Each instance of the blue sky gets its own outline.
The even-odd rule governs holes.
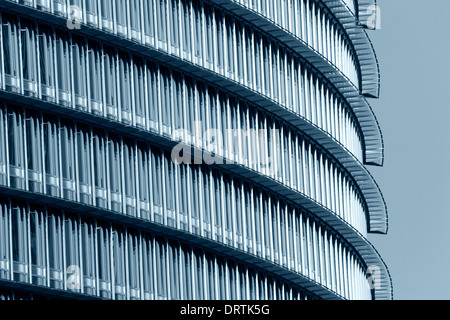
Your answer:
[[[450,29],[448,17],[450,10],[450,0],[435,0],[427,2],[420,0],[378,0],[381,14],[381,30],[368,31],[377,53],[381,69],[381,99],[369,99],[381,126],[385,141],[385,164],[383,168],[368,167],[380,186],[387,202],[389,213],[389,232],[388,236],[370,235],[369,239],[379,251],[390,270],[394,286],[394,299],[450,299],[450,195]]]

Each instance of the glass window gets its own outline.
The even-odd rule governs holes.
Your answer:
[[[234,51],[235,47],[234,36],[234,23],[232,19],[228,16],[226,16],[225,21],[227,36],[227,70],[230,75],[230,77],[233,77],[235,70],[235,60]]]
[[[135,118],[136,126],[143,128],[146,128],[146,94],[144,76],[143,66],[142,61],[138,60],[134,61],[133,68],[133,82],[132,87],[134,90]]]
[[[45,172],[46,190],[47,194],[54,196],[59,196],[59,188],[60,184],[59,179],[59,146],[57,126],[55,120],[47,117],[44,117],[44,150]]]
[[[139,239],[137,235],[132,234],[128,234],[128,270],[129,292],[129,298],[132,300],[140,300],[140,270]]]
[[[203,56],[203,45],[202,22],[202,6],[200,1],[193,1],[192,4],[193,4],[194,20],[193,24],[194,30],[194,47],[195,53],[196,59],[197,57],[196,63],[201,64],[201,63]]]
[[[260,92],[262,92],[263,84],[263,79],[264,79],[262,74],[263,70],[262,71],[263,55],[263,50],[261,47],[262,42],[261,37],[258,33],[255,33],[254,36],[255,48],[254,52],[255,58],[255,72],[256,76],[255,81],[256,90]]]
[[[180,18],[179,13],[180,12],[179,7],[179,1],[177,0],[170,0],[170,20],[171,20],[169,25],[171,38],[170,38],[172,49],[178,50],[179,48],[179,22]],[[175,51],[178,55],[178,51]]]
[[[286,101],[286,91],[287,87],[290,83],[291,82],[286,82],[286,66],[285,64],[288,59],[284,51],[280,50],[279,57],[279,72],[280,92],[280,96],[279,101],[283,106],[287,106],[289,109],[291,105],[287,105]]]
[[[183,94],[183,76],[179,73],[175,72],[172,74],[173,80],[173,87],[172,85],[173,93],[173,98],[174,104],[173,109],[174,113],[173,115],[174,119],[173,128],[174,130],[181,129],[185,129],[184,123],[185,115],[184,111]]]
[[[113,29],[112,21],[113,17],[113,2],[109,0],[100,0],[100,6],[102,18],[102,28],[112,31]],[[143,1],[146,2],[148,1]]]
[[[123,122],[127,124],[131,124],[132,120],[132,112],[131,89],[131,80],[130,61],[128,56],[121,54],[119,56],[119,77],[120,81],[119,81],[121,116]]]
[[[254,76],[253,72],[254,68],[254,58],[253,37],[253,33],[251,29],[247,27],[246,27],[244,31],[245,31],[245,43],[246,65],[247,66],[246,73],[246,77],[245,77],[247,81],[246,84],[248,87],[253,88]]]
[[[213,17],[214,17],[213,13],[213,9],[209,6],[205,4],[204,3],[204,7],[205,27],[206,27],[205,32],[206,54],[206,61],[210,64],[209,67],[213,69],[215,43],[214,32]]]
[[[244,185],[244,213],[245,217],[244,217],[246,224],[246,237],[247,247],[244,249],[248,251],[248,252],[253,253],[253,228],[255,228],[253,219],[254,215],[251,195],[252,195],[250,187],[248,185]]]
[[[92,221],[88,220],[81,223],[81,245],[83,264],[83,279],[84,293],[90,295],[96,295],[96,287],[95,254],[95,232],[94,234],[95,227]]]
[[[116,57],[115,53],[111,50],[105,49],[103,53],[104,74],[103,78],[105,83],[105,99],[107,117],[113,119],[117,119],[117,106],[118,102],[117,97],[117,90],[116,83],[117,79],[116,68]]]
[[[121,35],[126,36],[127,34],[127,9],[128,7],[127,2],[129,1],[123,0],[115,0],[115,10],[116,12],[115,19],[117,27],[117,33]]]
[[[179,217],[181,229],[184,230],[188,230],[187,218],[188,214],[188,173],[186,165],[179,165],[178,176],[178,181],[177,185],[179,189],[178,192],[179,196],[178,197],[178,208],[180,215]]]
[[[228,261],[227,266],[229,271],[228,272],[228,277],[229,297],[227,297],[231,300],[236,300],[238,299],[237,292],[238,288],[237,287],[238,281],[236,275],[236,269],[237,267],[235,263],[231,261]]]
[[[203,220],[204,236],[208,238],[212,238],[211,231],[211,218],[212,213],[211,200],[210,177],[209,173],[205,168],[202,173],[202,187],[203,189],[201,193],[203,200],[202,210],[203,212]]]
[[[270,56],[270,42],[267,38],[263,38],[262,43],[263,52],[262,53],[263,65],[263,69],[264,75],[262,84],[264,85],[264,94],[269,97],[271,97],[271,80],[270,75],[271,77]]]
[[[136,40],[140,41],[141,29],[141,9],[140,5],[141,1],[139,0],[130,0],[129,9],[130,7],[130,15],[131,33],[131,37]]]
[[[158,299],[167,299],[167,280],[166,257],[166,249],[165,240],[158,238],[156,238],[155,243],[155,257],[156,265],[155,263],[156,268],[157,282],[156,281],[157,287]]]
[[[169,219],[169,224],[175,227],[175,217],[174,212],[176,208],[175,205],[176,197],[175,190],[175,164],[171,161],[170,156],[165,155],[164,160],[164,166],[165,170],[164,174],[165,194],[165,198],[166,202],[165,207],[167,211],[167,215]]]
[[[224,38],[225,33],[224,28],[223,21],[224,19],[222,13],[221,14],[219,10],[213,10],[215,11],[215,15],[216,37],[216,60],[217,66],[219,69],[219,73],[222,73],[225,65],[225,60],[224,62],[225,57]]]
[[[40,118],[37,114],[27,111],[25,124],[26,124],[27,157],[28,179],[28,187],[30,191],[35,192],[42,192],[42,159],[41,130],[41,125]]]
[[[189,78],[184,78],[185,84],[185,90],[186,108],[188,108],[188,106],[195,106],[195,82],[193,79]],[[191,135],[195,133],[195,128],[194,123],[196,115],[192,112],[184,112],[184,116],[186,120],[186,129]],[[189,141],[188,139],[187,143],[191,143],[190,139]]]
[[[185,246],[182,246],[181,249],[182,252],[181,257],[181,272],[184,284],[182,287],[183,289],[182,294],[182,298],[186,300],[192,300],[193,298],[193,293],[192,295],[193,289],[192,269],[191,262],[191,249]]]
[[[63,244],[63,240],[62,221],[61,216],[50,212],[48,212],[47,217],[48,239],[48,249],[49,269],[50,285],[52,288],[61,289],[63,288],[63,273],[62,268],[63,250],[62,246]]]
[[[154,0],[150,0],[148,1],[143,1],[143,12],[144,12],[143,16],[144,20],[143,21],[145,37],[145,44],[153,46],[154,44],[154,13],[155,15],[154,6]]]
[[[89,79],[90,98],[91,112],[99,115],[103,115],[103,107],[102,103],[103,99],[102,86],[102,77],[101,52],[98,45],[89,43],[89,48],[88,53],[89,73],[88,71]]]
[[[106,209],[107,203],[107,180],[106,151],[105,138],[102,134],[98,132],[94,132],[93,137],[93,157],[95,193],[96,201],[95,205]]]
[[[241,23],[236,21],[235,23],[236,41],[235,46],[236,50],[236,54],[237,60],[236,59],[237,67],[237,75],[238,79],[236,79],[242,83],[244,83],[244,53],[245,55],[244,49],[243,28],[242,24]]]
[[[10,232],[9,213],[7,208],[3,202],[0,202],[0,262],[0,278],[5,279],[11,279],[9,274],[10,270],[9,266],[10,256],[10,236],[11,238]]]
[[[122,211],[122,174],[121,170],[122,168],[121,164],[120,149],[120,144],[115,138],[111,137],[108,140],[108,147],[109,175],[109,183],[111,202],[111,208],[113,211],[120,212]]]
[[[91,24],[96,26],[98,23],[98,6],[100,3],[100,1],[94,0],[86,0],[86,20],[88,24]]]
[[[114,269],[115,291],[115,300],[126,300],[126,272],[125,249],[125,238],[123,229],[119,229],[117,230],[113,230],[113,238],[112,242],[113,246],[113,265]]]
[[[168,242],[168,270],[169,268],[168,276],[170,279],[170,295],[169,299],[175,300],[180,299],[179,293],[180,287],[186,285],[185,283],[180,283],[179,262],[178,246],[174,243]]]
[[[152,63],[148,63],[146,68],[147,72],[147,82],[148,106],[149,110],[148,110],[150,129],[154,131],[158,131],[159,127],[159,102],[158,73],[157,65]]]
[[[78,183],[80,197],[80,201],[87,204],[91,204],[92,198],[92,189],[91,168],[92,170],[91,161],[91,143],[89,131],[88,127],[78,127],[77,134],[77,153],[78,175],[79,185]]]
[[[280,251],[280,247],[281,245],[279,241],[280,237],[279,232],[280,217],[279,216],[279,203],[273,201],[270,210],[271,210],[272,226],[272,233],[273,257],[273,262],[282,264],[281,263],[280,255],[281,255]]]
[[[272,247],[271,243],[272,231],[270,225],[271,227],[271,221],[269,209],[269,202],[271,199],[264,194],[263,195],[262,217],[262,221],[264,226],[264,233],[265,257],[266,259],[271,260],[272,258],[271,253]]]
[[[69,43],[68,38],[58,33],[57,32],[56,41],[56,68],[57,72],[58,84],[58,93],[59,103],[69,106],[71,104],[70,91],[71,93],[70,76],[70,68],[71,66],[69,54]],[[78,89],[77,93],[80,97],[82,93],[83,80],[77,77],[81,77],[81,70],[77,69],[80,73],[74,76],[76,81],[77,81],[76,85]],[[80,58],[78,55],[78,68],[81,68],[80,63]],[[74,48],[73,48],[74,52],[78,51]]]
[[[240,265],[238,265],[237,268],[236,268],[239,279],[239,295],[240,299],[247,299],[246,288],[247,283],[246,278],[247,272],[246,268]]]
[[[73,291],[80,291],[81,287],[78,286],[76,282],[71,282],[72,277],[77,276],[76,274],[81,267],[80,262],[79,239],[79,220],[77,216],[68,214],[66,212],[64,221],[65,249],[65,257],[66,265],[65,267],[68,273],[67,276],[68,277],[67,282],[68,288]]]
[[[231,245],[233,244],[233,217],[232,213],[233,211],[232,207],[234,200],[232,191],[231,182],[227,177],[224,177],[225,197],[225,208],[226,216],[225,226],[226,230],[225,241],[226,239],[226,244]]]
[[[169,70],[161,67],[160,78],[160,91],[161,107],[163,130],[163,134],[169,135],[171,131],[170,129],[172,125],[172,107],[173,109],[171,98],[171,85],[172,83],[171,78],[171,74]]]
[[[146,219],[150,219],[149,212],[150,214],[150,187],[151,189],[150,180],[150,168],[149,157],[148,152],[146,147],[142,145],[138,145],[137,149],[138,165],[138,173],[137,177],[139,181],[139,190],[140,212],[140,217]]]
[[[66,4],[64,0],[54,0],[54,6],[53,4],[54,10],[54,12],[60,15],[62,15],[64,16],[66,12]]]
[[[45,275],[46,258],[45,249],[46,245],[45,240],[45,229],[44,214],[38,210],[31,208],[30,211],[30,231],[31,253],[32,275],[32,280],[33,284],[40,285],[46,285],[45,281],[46,273]]]
[[[6,87],[7,90],[18,91],[20,85],[19,78],[19,61],[20,57],[19,52],[19,37],[17,31],[17,23],[15,19],[3,13],[2,18],[2,26],[3,48],[3,56]]]
[[[213,178],[214,186],[214,203],[215,209],[214,213],[215,215],[215,227],[216,240],[221,242],[223,237],[222,232],[222,224],[223,226],[222,217],[222,211],[223,213],[222,204],[222,184],[221,177],[216,175],[214,175],[214,180]]]
[[[40,76],[41,94],[43,100],[54,101],[55,99],[55,93],[54,56],[54,52],[53,41],[50,30],[40,26],[39,32],[40,31],[38,38],[39,48],[39,64]]]
[[[254,251],[258,256],[263,257],[262,252],[263,252],[262,244],[263,246],[262,238],[262,234],[264,230],[264,227],[263,222],[261,219],[261,209],[260,200],[262,196],[260,193],[255,190],[254,189],[253,196],[253,203],[254,217],[254,221],[255,239],[256,247]]]
[[[240,125],[239,130],[240,128],[241,149],[239,153],[240,158],[241,156],[243,160],[245,165],[249,165],[249,161],[248,163],[250,151],[249,147],[250,147],[251,132],[249,131],[248,124],[248,109],[246,105],[241,104],[239,110],[240,113],[239,116]]]
[[[204,284],[204,275],[203,270],[204,272],[203,263],[203,253],[199,251],[194,249],[193,253],[194,257],[193,261],[194,263],[193,270],[195,278],[195,285],[193,289],[195,290],[195,299],[198,300],[202,300],[206,298],[204,295],[205,295]]]
[[[24,135],[23,118],[22,113],[17,110],[10,108],[8,115],[8,148],[10,172],[10,183],[11,187],[16,188],[25,188],[24,181],[25,176],[24,172],[25,168],[24,157]]]
[[[2,185],[6,185],[6,172],[7,174],[6,165],[7,162],[6,157],[6,143],[2,143],[1,145],[0,143],[0,184]],[[4,141],[6,142],[5,134],[6,130],[6,121],[3,108],[1,106],[0,109],[0,141]]]
[[[25,95],[37,96],[37,53],[36,49],[37,49],[34,31],[30,24],[26,22],[21,22],[21,35],[22,67],[23,87]]]
[[[99,224],[101,225],[97,225],[97,256],[98,272],[99,284],[100,296],[108,299],[111,298],[111,264],[110,241],[110,228],[106,225]]]
[[[242,209],[243,202],[242,191],[240,182],[238,180],[234,180],[235,198],[234,197],[235,215],[236,235],[236,242],[239,249],[243,250],[243,230],[244,232],[243,226],[244,222],[243,218],[243,207]]]
[[[218,278],[218,285],[217,283],[218,291],[218,295],[215,299],[221,300],[225,300],[228,298],[226,293],[227,283],[226,284],[227,279],[226,270],[226,266],[225,262],[222,258],[218,257],[216,257],[216,266],[217,264],[216,278]]]
[[[197,82],[198,95],[197,95],[198,117],[196,120],[201,122],[201,132],[197,132],[197,134],[201,137],[203,141],[199,143],[203,143],[204,145],[208,144],[207,137],[206,133],[208,129],[208,119],[207,117],[208,109],[206,97],[206,86],[203,84],[205,83]],[[200,148],[203,145],[199,145]]]
[[[63,194],[64,198],[71,200],[75,200],[75,155],[74,134],[72,129],[70,125],[66,123],[63,123],[60,128],[61,152],[61,157],[60,161],[65,165],[62,166],[63,186]]]
[[[163,175],[162,170],[162,166],[160,154],[160,150],[152,150],[152,160],[151,158],[152,166],[152,182],[153,204],[153,209],[155,216],[155,221],[161,223],[162,223],[162,176]]]
[[[135,159],[135,152],[134,143],[130,141],[125,141],[123,145],[124,172],[126,204],[126,214],[130,215],[135,216],[137,215],[136,208],[136,175],[135,168],[136,164]]]
[[[143,284],[144,294],[143,299],[148,300],[154,300],[154,278],[156,278],[155,270],[154,265],[155,261],[154,256],[154,248],[153,244],[154,242],[152,238],[144,236],[142,243],[142,262],[143,280]]]
[[[28,225],[27,216],[24,211],[24,209],[14,204],[13,204],[11,208],[12,251],[13,265],[14,281],[28,282],[28,249],[29,251],[28,243]]]
[[[189,55],[190,55],[192,51],[191,34],[191,2],[189,1],[182,1],[181,10],[182,10],[181,19],[182,24],[183,46],[183,50],[185,55],[189,60]]]
[[[169,0],[154,0],[156,1],[156,5],[157,27],[157,34],[159,42],[159,47],[162,49],[166,49],[167,35],[167,12],[168,14],[167,5],[167,1]]]
[[[191,192],[192,199],[192,203],[191,220],[192,232],[196,234],[200,234],[200,223],[199,219],[200,219],[199,215],[201,199],[201,193],[200,170],[196,167],[192,167],[192,194]]]
[[[278,49],[273,43],[271,53],[272,53],[271,57],[272,67],[271,73],[272,77],[272,97],[275,101],[279,102],[279,74],[278,63],[279,65],[278,56]]]

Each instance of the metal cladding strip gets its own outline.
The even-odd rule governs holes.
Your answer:
[[[53,298],[57,300],[65,299],[70,300],[103,300],[105,299],[97,296],[92,296],[80,293],[73,291],[64,290],[60,289],[56,289],[40,285],[36,285],[28,283],[13,281],[12,280],[0,279],[0,288],[5,288],[13,290],[23,291],[29,293],[36,294],[42,296]]]
[[[206,0],[212,3],[217,4],[253,23],[257,22],[260,29],[266,28],[269,35],[276,30],[276,42],[283,38],[282,43],[301,56],[311,67],[337,90],[348,103],[358,121],[364,140],[364,164],[382,166],[384,161],[384,143],[380,127],[371,107],[365,98],[359,94],[358,90],[347,77],[343,74],[324,57],[304,42],[290,33],[274,24],[261,15],[230,0]],[[125,50],[131,50],[152,59],[179,68],[185,66],[182,70],[198,78],[196,68],[200,68],[210,73],[204,81],[213,76],[228,79],[212,71],[191,63],[167,52],[143,45],[112,33],[104,32],[99,29],[82,23],[80,29],[71,30],[71,32],[86,35],[104,42],[121,47]],[[37,19],[45,23],[55,25],[65,28],[67,27],[67,19],[47,12],[39,11],[33,8],[7,0],[0,0],[0,5],[14,12]],[[244,86],[239,84],[240,90],[230,90],[234,94],[244,90]],[[250,99],[243,93],[242,98],[255,102],[258,100]],[[237,83],[229,78],[230,83]],[[247,88],[247,92],[253,90]],[[214,81],[209,82],[217,85]],[[187,65],[192,66],[187,69]]]
[[[162,224],[99,208],[80,203],[59,198],[55,198],[47,195],[28,192],[23,190],[0,186],[0,194],[7,197],[22,201],[27,201],[37,204],[68,211],[79,214],[86,217],[92,217],[114,223],[134,229],[155,234],[163,237],[167,237],[209,252],[219,254],[224,257],[253,267],[257,270],[267,273],[278,279],[286,281],[305,290],[313,296],[321,299],[332,300],[346,300],[342,296],[312,279],[308,277],[258,256],[210,239]],[[87,297],[84,294],[82,298]],[[90,297],[93,299],[97,297]]]
[[[355,14],[347,5],[344,0],[316,0],[326,5],[343,27],[351,42],[360,65],[361,85],[361,93],[366,96],[378,98],[380,90],[380,70],[377,57],[371,41],[364,28],[369,28],[374,29],[376,25],[377,12],[376,7],[376,0],[368,0],[358,1],[358,18]]]
[[[382,133],[377,119],[373,111],[365,97],[360,94],[360,90],[330,61],[304,41],[266,17],[255,11],[233,0],[205,0],[211,3],[218,5],[256,26],[256,27],[272,37],[276,41],[281,43],[297,54],[307,62],[310,68],[315,70],[325,78],[343,97],[347,101],[356,117],[364,137],[365,153],[364,163],[372,165],[382,166],[384,161],[384,146]],[[357,35],[349,34],[349,37],[355,41],[353,44],[360,55],[360,63],[362,71],[362,80],[363,84],[372,83],[371,79],[365,79],[371,77],[374,73],[379,74],[378,67],[378,62],[370,58],[374,52],[371,42],[364,30],[355,24],[355,28],[351,29],[347,26],[347,32],[354,29]],[[361,47],[368,41],[372,50],[367,50]],[[343,10],[341,4],[334,8],[341,9],[346,14],[348,10]],[[378,89],[376,95],[369,93],[363,93],[369,96],[378,96]],[[379,88],[379,75],[375,86]],[[366,37],[361,39],[361,31]],[[371,70],[375,65],[377,70]],[[353,20],[355,23],[355,17],[351,16]]]
[[[329,209],[307,196],[273,179],[243,165],[237,164],[229,164],[225,165],[215,164],[211,166],[257,184],[260,188],[285,199],[290,202],[302,207],[309,211],[311,215],[317,217],[326,223],[346,240],[358,253],[367,266],[377,266],[382,274],[382,288],[375,293],[384,299],[390,295],[392,296],[392,286],[388,269],[375,249],[355,228],[334,213]],[[179,142],[173,140],[160,134],[131,126],[100,116],[83,112],[75,109],[64,107],[51,103],[32,98],[21,96],[15,93],[0,91],[0,99],[22,104],[34,109],[69,118],[130,137],[156,145],[169,151],[173,149]],[[204,155],[206,152],[194,147],[194,154]]]
[[[341,144],[326,132],[315,125],[294,113],[259,95],[257,93],[252,102],[260,100],[266,103],[261,103],[268,112],[275,113],[277,118],[281,121],[293,126],[302,134],[319,145],[321,150],[330,159],[334,159],[341,168],[348,173],[349,177],[353,180],[363,199],[367,210],[368,232],[386,234],[388,231],[388,216],[386,203],[379,187],[375,180],[364,165]],[[62,116],[71,116],[82,121],[85,121],[84,117],[90,117],[100,124],[104,125],[108,122],[117,122],[118,126],[127,126],[119,122],[107,119],[103,116],[90,114],[72,109],[64,106],[30,97],[25,97],[19,94],[12,92],[0,90],[0,98],[11,103],[19,103],[45,111],[59,111]],[[252,97],[252,91],[244,90],[243,96]],[[239,92],[240,86],[235,84],[234,92]],[[136,127],[136,131],[145,131],[143,130]],[[220,83],[220,79],[217,79],[216,85]],[[202,74],[197,71],[197,75]],[[230,89],[230,84],[226,86]]]

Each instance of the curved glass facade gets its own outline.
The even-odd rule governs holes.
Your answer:
[[[0,197],[0,279],[29,285],[29,298],[41,297],[35,288],[44,287],[57,293],[69,292],[73,298],[140,299],[320,299],[324,298],[373,299],[392,289],[370,287],[368,268],[376,261],[388,276],[385,265],[366,240],[371,213],[364,182],[353,177],[350,165],[310,133],[319,130],[342,149],[356,166],[361,166],[366,149],[360,123],[345,96],[309,61],[273,37],[213,1],[164,0],[66,1],[21,1],[25,8],[8,1],[9,8],[0,9],[1,29],[0,130]],[[359,90],[359,62],[344,29],[322,1],[229,1],[249,8],[294,35],[352,81]],[[262,263],[289,270],[290,276],[270,272],[256,263],[235,259],[215,247],[219,244],[258,260]],[[184,232],[195,240],[183,241],[153,230],[158,226]],[[143,220],[150,228],[122,225],[111,217]],[[300,128],[294,118],[279,116],[279,110],[287,110],[306,123]],[[84,213],[79,206],[102,212],[101,218]],[[112,42],[125,38],[137,45],[131,48]],[[71,26],[72,18],[79,9],[81,26]],[[0,298],[13,299],[17,293],[5,289]],[[147,47],[157,51],[159,59],[143,53]],[[40,200],[19,201],[28,194],[35,194]],[[217,75],[226,82],[212,82],[207,75]],[[204,239],[212,248],[197,245],[195,239]],[[84,27],[97,32],[95,37],[82,32]],[[261,181],[272,181],[279,186],[274,189]],[[164,59],[177,59],[177,63],[165,64]],[[240,170],[226,169],[231,163]]]

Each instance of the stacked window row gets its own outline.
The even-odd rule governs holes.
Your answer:
[[[128,196],[136,200],[137,186],[142,183],[138,177],[147,177],[149,172],[156,178],[164,179],[170,173],[161,171],[162,166],[155,167],[153,171],[149,171],[151,166],[156,166],[164,160],[158,158],[160,151],[151,150],[149,146],[111,134],[77,123],[47,116],[12,105],[0,106],[0,141],[5,142],[0,145],[0,184],[80,201],[105,207],[110,197],[112,202],[108,207],[115,211],[129,212],[126,206],[137,208],[135,200],[125,200]],[[364,204],[351,180],[331,161],[318,149],[300,137],[284,129],[277,131],[276,123],[264,118],[259,120],[261,135],[240,133],[234,136],[228,136],[230,145],[240,157],[248,157],[252,160],[252,154],[260,154],[259,162],[250,161],[257,171],[272,177],[281,183],[312,198],[335,213],[365,235],[367,231],[367,222]],[[171,155],[165,156],[166,170],[175,170],[177,159],[173,156],[178,153],[174,150]],[[147,186],[140,197],[148,200]],[[241,125],[248,122],[234,119],[234,123]],[[150,183],[157,191],[162,184]],[[249,114],[250,110],[240,110],[241,115]],[[242,152],[244,143],[248,144],[246,152]],[[205,154],[204,161],[209,162],[208,154]],[[99,202],[94,201],[94,194],[97,199],[104,199]],[[194,138],[194,144],[203,145]]]
[[[7,132],[0,132],[0,141],[5,141],[6,149],[0,150],[0,183],[7,186],[71,200],[141,218],[173,227],[232,246],[304,274],[344,295],[354,294],[343,279],[364,279],[360,267],[351,273],[346,265],[336,263],[345,260],[347,264],[357,263],[352,253],[340,243],[338,239],[305,215],[301,208],[295,208],[263,191],[241,180],[219,172],[208,166],[195,166],[177,165],[171,160],[171,155],[155,148],[81,125],[29,112],[25,113],[9,108],[4,118]],[[365,221],[357,221],[356,226],[365,229]],[[338,200],[343,204],[344,194]]]
[[[73,214],[31,205],[18,204],[8,200],[0,202],[0,278],[17,281],[111,299],[144,300],[170,299],[207,300],[308,299],[308,295],[297,288],[254,269],[216,255],[161,237]]]
[[[231,0],[241,4],[263,15],[284,29],[288,31],[304,41],[318,52],[345,74],[352,82],[355,86],[359,87],[359,81],[356,60],[353,54],[351,47],[340,29],[336,26],[337,22],[331,20],[325,10],[320,6],[316,0]]]
[[[213,63],[216,57],[220,59],[222,47],[214,48],[214,43],[226,42],[222,34],[234,33],[234,22],[232,17],[219,14],[222,10],[210,5],[207,1],[197,0],[81,0],[14,0],[32,6],[36,5],[38,9],[51,12],[62,16],[79,17],[82,22],[125,37],[178,54],[184,51],[184,55],[191,55],[199,63],[207,65]],[[315,0],[252,0],[234,0],[260,13],[290,32],[294,34],[327,58],[352,80],[354,84],[358,85],[358,75],[355,61],[351,51],[351,47],[335,24]],[[227,64],[240,63],[232,58]],[[237,56],[246,54],[237,49]],[[81,9],[75,13],[72,6]]]
[[[54,32],[41,26],[36,28],[24,21],[17,21],[3,13],[3,37],[4,83],[7,90],[21,91],[25,94],[37,96],[95,112],[102,112],[120,117],[125,121],[132,121],[132,112],[136,113],[136,123],[144,121],[144,109],[151,109],[166,101],[158,101],[159,87],[170,86],[172,81],[164,83],[152,74],[154,64],[115,50],[106,48],[81,38],[73,37],[63,32]],[[299,61],[283,49],[239,22],[231,23],[224,23],[223,28],[214,38],[221,37],[225,39],[214,39],[212,47],[219,57],[212,59],[209,68],[233,79],[237,75],[236,81],[274,100],[284,107],[308,120],[331,135],[353,153],[358,159],[362,159],[362,142],[359,126],[345,103]],[[157,110],[153,110],[149,117],[158,115]],[[211,27],[221,25],[212,21]],[[207,35],[201,34],[198,39],[204,39]],[[220,16],[221,12],[217,11],[213,17]],[[225,68],[225,61],[232,59]],[[221,68],[214,67],[216,61]],[[216,19],[227,21],[226,17]],[[229,33],[224,33],[227,28]]]

